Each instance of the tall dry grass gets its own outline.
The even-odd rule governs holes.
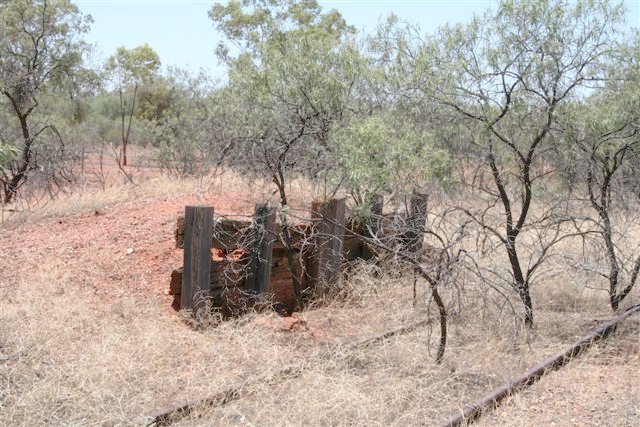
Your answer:
[[[153,408],[187,397],[198,397],[245,377],[256,371],[274,369],[293,357],[296,347],[296,338],[284,339],[268,329],[255,327],[251,316],[202,331],[193,331],[163,306],[160,298],[145,300],[126,298],[107,303],[76,286],[74,275],[68,272],[50,269],[43,263],[41,270],[7,291],[0,302],[0,391],[0,425],[73,425],[120,424]]]
[[[267,200],[272,196],[267,183],[250,180],[231,171],[226,171],[222,174],[193,177],[177,177],[158,174],[132,184],[115,180],[102,187],[91,186],[86,188],[78,187],[54,198],[20,199],[10,206],[0,206],[0,227],[9,227],[15,224],[32,222],[49,218],[60,218],[80,213],[99,212],[111,205],[130,203],[141,205],[160,199],[173,198],[195,198],[203,201],[212,196],[217,196],[229,191],[240,191],[247,197]]]
[[[440,365],[433,364],[437,343],[436,324],[408,334],[394,337],[381,343],[358,349],[335,348],[328,354],[319,354],[308,360],[306,370],[299,376],[291,376],[273,384],[259,383],[244,390],[242,398],[217,408],[201,408],[180,421],[177,425],[336,425],[434,425],[465,404],[471,402],[542,360],[566,347],[610,315],[606,309],[593,310],[593,302],[580,298],[576,301],[567,301],[581,311],[556,311],[540,300],[536,331],[530,331],[517,327],[494,312],[491,321],[481,322],[480,307],[466,306],[463,314],[450,319],[450,339],[444,363]],[[363,328],[395,315],[388,310],[381,314],[374,305],[363,301],[360,314],[364,317],[361,324]],[[396,297],[408,302],[403,296],[410,293],[410,286],[397,283]],[[426,313],[423,306],[417,311],[436,320],[436,313]],[[633,400],[618,404],[626,411],[633,410],[629,405]],[[311,324],[314,313],[309,313],[306,317]],[[538,425],[525,423],[519,425]]]
[[[432,363],[437,340],[436,316],[423,300],[415,310],[410,307],[410,280],[386,276],[352,279],[350,297],[332,301],[328,306],[301,314],[307,324],[297,332],[282,332],[266,326],[252,315],[196,332],[165,309],[160,298],[148,300],[127,297],[108,303],[76,286],[73,273],[42,267],[2,296],[0,307],[1,425],[79,425],[120,424],[177,400],[207,396],[243,379],[294,364],[305,364],[304,374],[269,385],[261,384],[246,389],[241,399],[223,407],[198,411],[182,422],[211,424],[306,425],[346,424],[367,425],[418,425],[435,421],[575,340],[610,314],[604,304],[597,308],[590,298],[566,296],[569,310],[559,310],[538,296],[537,328],[533,333],[515,326],[508,317],[486,312],[486,306],[466,305],[450,319],[450,339],[444,364]],[[434,318],[433,330],[429,327],[364,348],[347,351],[343,346],[327,347],[327,343],[339,343],[366,337],[427,316]]]
[[[443,364],[433,364],[438,338],[437,312],[429,300],[427,287],[421,283],[417,307],[412,307],[412,275],[392,268],[374,273],[375,266],[357,265],[332,298],[301,314],[302,325],[294,331],[278,330],[279,320],[272,314],[254,314],[196,331],[164,306],[162,294],[152,297],[135,294],[107,299],[91,290],[109,277],[64,268],[52,258],[42,258],[36,267],[14,283],[2,283],[0,298],[0,425],[124,425],[130,420],[176,401],[208,396],[244,379],[277,370],[294,363],[306,367],[302,375],[286,377],[271,384],[259,383],[246,388],[239,399],[219,408],[201,408],[178,423],[185,425],[432,425],[454,410],[567,345],[611,315],[600,276],[566,266],[561,253],[583,254],[575,241],[564,242],[532,290],[537,327],[531,332],[516,321],[509,304],[518,305],[515,296],[507,292],[508,300],[471,274],[463,274],[459,284],[441,289],[449,308],[449,343]],[[153,178],[134,187],[115,186],[89,194],[77,194],[35,210],[16,213],[7,220],[9,224],[65,215],[118,203],[144,203],[155,198],[228,192],[243,188],[257,199],[273,197],[269,185],[229,174],[208,181]],[[432,320],[425,328],[362,348],[350,349],[339,344],[368,337],[425,318]],[[504,269],[505,258],[500,251],[484,254],[483,265]],[[309,195],[291,188],[298,206],[308,203]],[[628,301],[637,301],[639,293],[637,288]]]

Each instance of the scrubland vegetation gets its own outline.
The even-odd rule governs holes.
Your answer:
[[[0,334],[0,425],[120,425],[172,402],[209,395],[239,381],[295,363],[304,366],[303,373],[246,388],[238,400],[217,408],[200,408],[178,423],[289,425],[433,425],[458,408],[568,344],[614,313],[638,303],[640,256],[640,35],[627,27],[624,5],[609,1],[505,0],[469,23],[426,29],[386,16],[374,34],[359,34],[337,11],[322,9],[317,2],[250,0],[214,4],[208,13],[214,27],[226,37],[215,52],[229,72],[223,80],[163,66],[149,45],[119,49],[103,65],[90,62],[91,48],[82,40],[92,21],[67,0],[0,0]],[[347,197],[351,223],[371,224],[373,206],[381,195],[384,212],[406,213],[412,193],[429,195],[424,245],[409,252],[374,234],[371,241],[380,259],[352,266],[329,295],[302,308],[292,326],[273,313],[253,313],[224,323],[214,315],[206,328],[196,329],[170,309],[164,291],[179,257],[171,242],[174,220],[186,203],[204,202],[227,214],[252,214],[252,204],[268,200],[278,208],[286,248],[288,224],[314,200]],[[638,425],[638,329],[636,321],[618,336],[621,353],[605,348],[590,356],[589,369],[629,381],[607,390],[617,404],[599,408],[602,424]],[[343,344],[426,318],[430,323],[416,331],[354,350]],[[541,415],[508,414],[493,414],[495,424],[530,425],[550,420]],[[555,382],[596,381],[573,370]]]

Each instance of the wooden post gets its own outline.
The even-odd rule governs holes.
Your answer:
[[[427,209],[428,195],[414,190],[411,197],[410,208],[410,213],[407,219],[407,230],[405,234],[406,238],[406,250],[412,253],[417,254],[422,249],[424,236]]]
[[[382,238],[381,234],[383,230],[383,220],[382,216],[383,212],[383,197],[379,194],[375,194],[370,197],[370,216],[365,224],[362,231],[364,236],[370,238]],[[359,258],[366,260],[370,260],[376,256],[376,252],[368,244],[361,240],[359,244],[360,248],[360,254]]]
[[[252,290],[257,294],[262,294],[270,291],[270,283],[273,254],[273,247],[276,235],[275,224],[276,217],[275,210],[265,203],[256,205],[254,217],[255,237],[251,250],[251,256],[247,281],[247,289]]]
[[[382,195],[376,194],[372,196],[371,212],[371,216],[368,224],[372,234],[368,237],[375,237],[382,229],[383,200]]]
[[[184,268],[181,293],[181,309],[192,309],[197,314],[202,309],[210,291],[211,251],[213,228],[213,217],[214,211],[213,207],[197,206],[186,206],[185,212],[184,255]]]
[[[345,199],[333,199],[328,202],[322,203],[316,202],[312,203],[312,219],[316,223],[314,228],[313,241],[314,248],[307,264],[307,270],[309,281],[309,287],[321,295],[326,293],[327,285],[334,283],[339,280],[340,273],[342,245],[344,238],[344,229],[346,218],[346,206]]]
[[[407,220],[408,231],[407,232],[406,250],[414,256],[419,257],[424,244],[424,237],[427,209],[428,195],[423,193],[419,193],[413,189],[410,205],[410,214]],[[413,299],[413,306],[417,306],[417,286],[418,274],[416,268],[414,270],[412,295]]]
[[[82,151],[81,168],[81,174],[80,176],[82,181],[84,181],[85,175],[84,177],[85,165],[85,147],[82,147]]]

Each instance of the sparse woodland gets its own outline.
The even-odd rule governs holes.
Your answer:
[[[225,37],[211,57],[227,67],[224,79],[164,66],[150,45],[120,49],[100,64],[83,38],[93,21],[68,0],[0,0],[0,400],[0,425],[121,424],[169,402],[201,396],[258,371],[270,372],[294,359],[305,365],[305,373],[272,385],[256,386],[236,402],[217,409],[205,408],[180,421],[186,425],[204,419],[218,424],[307,425],[431,425],[487,388],[501,383],[593,327],[594,323],[640,302],[640,33],[630,27],[624,3],[601,0],[504,0],[468,23],[426,29],[392,16],[382,17],[375,33],[361,34],[338,13],[312,0],[234,0],[212,4],[209,14],[212,26]],[[351,266],[324,300],[301,305],[295,332],[282,336],[275,313],[253,313],[224,323],[212,317],[210,327],[195,331],[168,309],[162,292],[176,256],[168,242],[172,222],[185,204],[202,201],[229,215],[252,214],[253,204],[268,201],[277,208],[281,244],[291,253],[293,227],[311,201],[335,198],[347,198],[350,225],[367,239],[378,260]],[[140,252],[166,264],[146,267],[143,262],[110,266],[92,257],[110,257],[120,243],[88,232],[92,221],[108,221],[122,240],[136,233],[160,243]],[[429,326],[385,345],[352,352],[338,346],[329,357],[317,347],[382,332],[392,326],[426,318]],[[635,391],[620,386],[613,414],[601,425],[638,425],[640,401],[637,373]],[[636,322],[622,333],[627,357],[608,374],[623,376],[639,367]],[[76,219],[85,241],[54,234],[37,241],[50,220],[58,233],[73,232],[62,223]],[[403,214],[392,236],[375,233],[381,212]],[[411,200],[415,194],[427,195],[426,223],[412,223]],[[84,251],[69,259],[46,252],[68,244]],[[594,371],[611,359],[603,348],[594,357]],[[104,296],[102,288],[115,289],[123,276],[129,287]],[[20,246],[25,244],[34,255],[26,258]],[[146,203],[152,207],[144,229]]]

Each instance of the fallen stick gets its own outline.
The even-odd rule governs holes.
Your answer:
[[[302,373],[307,365],[303,364],[293,364],[274,372],[268,373],[244,380],[214,394],[204,398],[181,401],[154,411],[145,416],[139,417],[133,420],[128,424],[138,426],[167,426],[186,416],[196,407],[211,407],[222,406],[241,397],[242,391],[250,386],[261,383],[268,384],[282,378],[296,376]],[[405,334],[429,323],[429,320],[423,320],[409,325],[403,326],[373,337],[349,343],[335,345],[333,349],[340,349],[351,350],[380,342],[393,336]]]
[[[626,312],[580,339],[570,347],[535,366],[516,378],[495,389],[480,399],[473,403],[465,405],[462,410],[455,413],[447,420],[439,425],[441,427],[455,427],[463,425],[467,425],[480,418],[485,411],[497,407],[503,399],[535,383],[547,372],[561,367],[595,343],[609,336],[627,318],[640,311],[640,304],[630,308]]]

